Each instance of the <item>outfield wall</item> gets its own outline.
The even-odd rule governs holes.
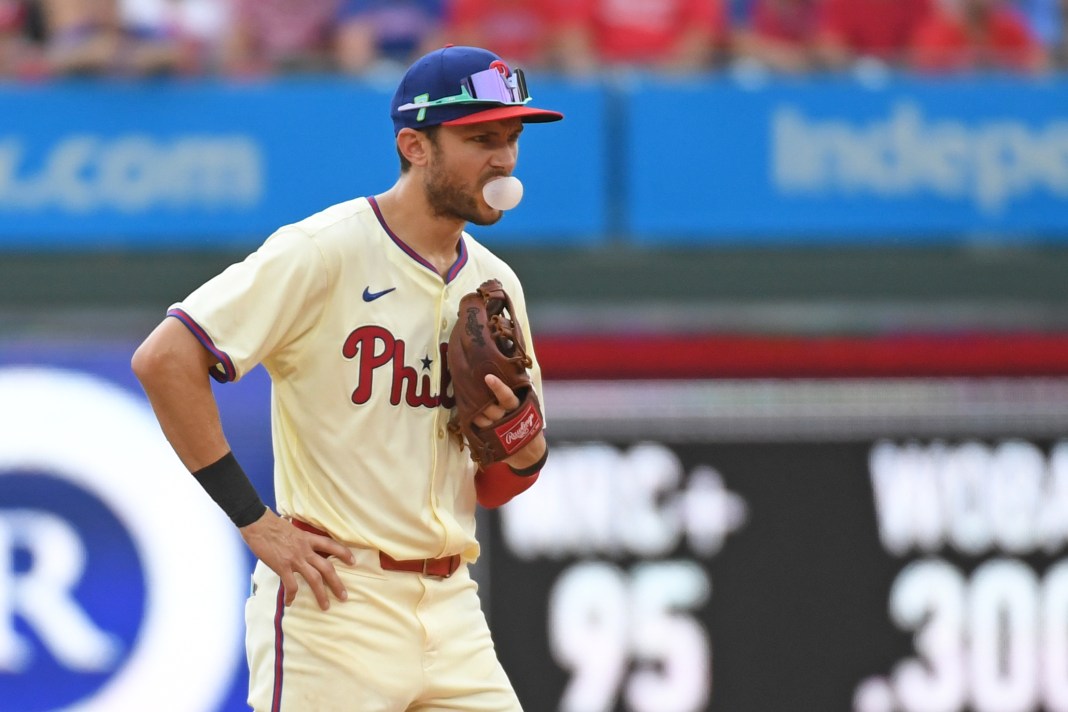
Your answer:
[[[727,75],[675,80],[638,76],[577,82],[541,78],[532,81],[537,102],[562,110],[568,118],[559,125],[528,127],[517,173],[528,185],[524,202],[493,229],[474,231],[518,246],[593,245],[627,241],[640,245],[861,244],[920,244],[1062,242],[1068,239],[1068,78],[1028,80],[988,77],[937,81],[890,75],[874,81],[845,77],[744,81]],[[387,108],[391,89],[335,78],[246,83],[72,83],[0,87],[0,249],[202,249],[251,247],[278,226],[338,201],[383,190],[398,174]]]
[[[486,550],[475,570],[500,654],[527,709],[575,712],[923,712],[932,708],[972,712],[1060,712],[1068,706],[1068,383],[1062,375],[953,376],[945,354],[941,376],[770,378],[659,380],[547,380],[546,395],[553,455],[535,487],[499,511],[480,513],[479,531]],[[129,368],[131,341],[60,340],[54,336],[0,340],[0,698],[17,710],[238,712],[247,688],[241,613],[253,561],[227,519],[201,492],[169,449]],[[238,383],[214,386],[231,446],[270,504],[269,379],[257,368]]]

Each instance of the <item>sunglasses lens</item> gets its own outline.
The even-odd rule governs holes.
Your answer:
[[[488,69],[469,76],[471,92],[474,98],[482,101],[511,102],[510,93],[505,85],[503,76],[495,69]]]
[[[507,77],[496,66],[471,75],[461,80],[461,94],[430,100],[426,94],[418,98],[419,100],[398,107],[398,111],[423,110],[434,106],[489,102],[513,105],[523,105],[530,99],[524,74],[521,69],[510,70]],[[506,68],[501,61],[500,66]]]
[[[526,98],[525,80],[523,80],[520,69],[513,72],[511,78],[506,78],[497,68],[491,68],[474,74],[466,79],[465,83],[472,97],[480,101],[491,101],[509,104],[522,103]]]
[[[516,68],[513,72],[514,79],[518,96],[516,97],[517,101],[523,102],[529,99],[529,95],[525,77],[524,70]]]

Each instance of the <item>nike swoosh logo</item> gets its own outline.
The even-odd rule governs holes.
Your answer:
[[[396,287],[377,292],[371,292],[368,285],[363,292],[363,300],[366,302],[371,302],[395,290]]]

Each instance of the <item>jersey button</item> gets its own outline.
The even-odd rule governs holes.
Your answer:
[[[447,321],[446,319],[442,319],[441,325],[441,329],[444,330],[447,328]]]
[[[445,430],[443,429],[439,429],[438,431],[438,435],[439,439],[444,439],[445,437]]]

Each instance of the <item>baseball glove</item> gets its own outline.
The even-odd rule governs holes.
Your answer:
[[[533,362],[527,353],[522,330],[514,314],[511,300],[497,279],[486,280],[476,291],[464,296],[460,302],[457,322],[450,336],[447,353],[450,374],[455,396],[456,409],[449,423],[450,430],[462,440],[466,439],[473,460],[483,466],[505,459],[530,442],[543,428],[543,419],[538,398],[527,370]],[[486,374],[493,374],[514,391],[519,399],[519,406],[485,428],[476,425],[473,419],[488,406],[498,402],[485,381]]]

